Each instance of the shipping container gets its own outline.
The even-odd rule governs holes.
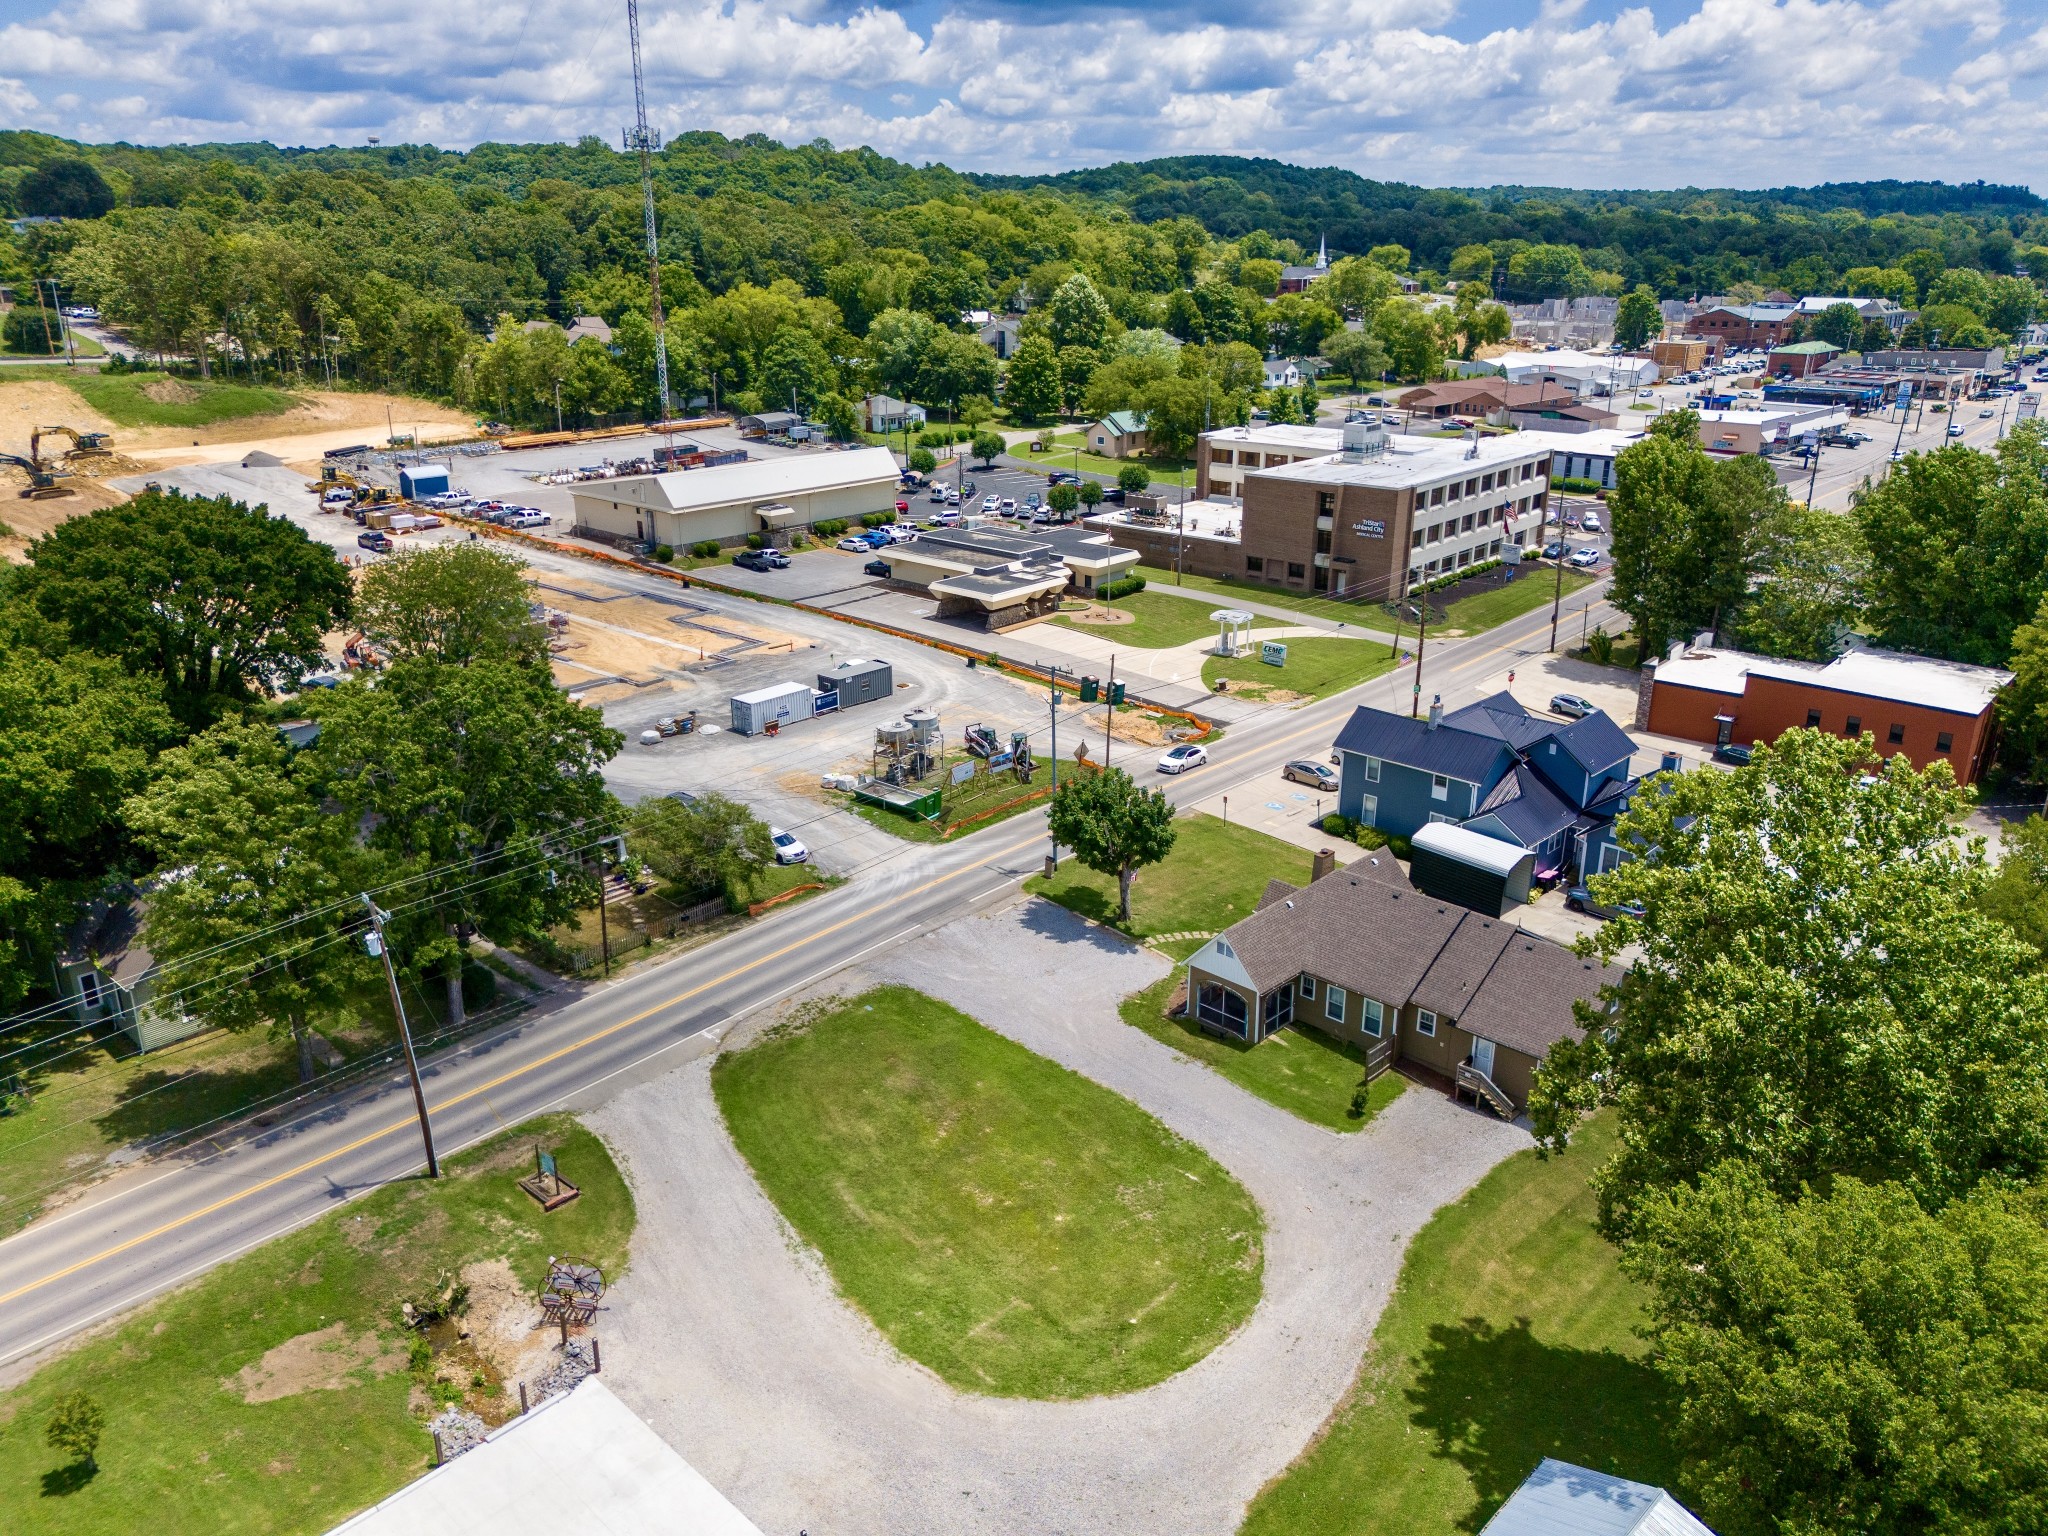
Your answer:
[[[801,682],[789,682],[735,696],[731,699],[733,731],[748,735],[762,733],[771,723],[779,725],[812,717],[812,687]]]
[[[420,500],[430,496],[443,494],[450,490],[449,467],[443,464],[420,464],[402,467],[399,471],[399,488],[401,496],[409,500]]]
[[[815,689],[821,694],[836,694],[839,708],[844,709],[889,698],[894,692],[893,672],[889,663],[877,660],[849,659],[830,670],[818,672]]]

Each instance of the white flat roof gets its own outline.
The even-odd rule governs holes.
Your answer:
[[[1254,425],[1219,428],[1201,436],[1215,447],[1250,446],[1267,449],[1331,453],[1342,447],[1342,429],[1337,428],[1290,424]]]
[[[893,454],[886,448],[864,447],[855,449],[802,454],[706,468],[596,482],[575,487],[572,494],[645,505],[678,513],[736,504],[764,504],[782,502],[790,497],[855,486],[896,482],[900,473]],[[652,483],[647,501],[616,494],[620,488]]]
[[[1551,443],[1521,432],[1477,437],[1438,438],[1398,434],[1387,437],[1385,452],[1352,460],[1337,454],[1247,473],[1246,479],[1287,479],[1329,484],[1352,484],[1396,488],[1414,486],[1466,474],[1476,475],[1510,464],[1540,457],[1546,459],[1555,451]]]
[[[456,1533],[487,1532],[492,1536],[760,1536],[762,1532],[594,1376],[498,1430],[485,1442],[333,1529],[329,1536],[452,1536]]]
[[[1991,707],[1999,690],[2013,678],[2007,670],[1871,649],[1854,649],[1825,664],[1783,660],[1718,649],[1687,650],[1678,657],[1658,663],[1656,681],[1740,697],[1750,675],[1783,679],[1862,696],[1976,717]]]
[[[1553,453],[1610,458],[1645,438],[1646,432],[1640,429],[1598,428],[1582,432],[1559,432],[1536,426],[1524,429],[1526,435],[1545,438],[1554,442]]]
[[[1167,511],[1161,519],[1145,519],[1119,509],[1106,510],[1088,518],[1085,524],[1092,529],[1105,530],[1116,527],[1197,538],[1236,540],[1241,536],[1243,514],[1241,506],[1232,501],[1191,500]]]
[[[1533,851],[1467,828],[1446,823],[1429,823],[1417,829],[1411,840],[1413,846],[1436,852],[1465,864],[1505,877],[1513,875],[1519,865],[1527,863],[1533,866],[1535,855]]]

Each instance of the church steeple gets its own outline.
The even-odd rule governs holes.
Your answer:
[[[1317,269],[1327,269],[1329,265],[1327,254],[1327,247],[1326,236],[1320,236],[1318,254],[1316,263]]]

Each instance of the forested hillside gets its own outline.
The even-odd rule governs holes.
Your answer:
[[[790,402],[845,423],[857,394],[877,386],[950,409],[997,394],[994,360],[958,326],[962,311],[1031,302],[1027,357],[1002,389],[1014,416],[1134,398],[1181,342],[1291,353],[1323,351],[1346,317],[1370,318],[1377,351],[1355,343],[1344,371],[1426,376],[1441,356],[1505,334],[1502,316],[1476,303],[1648,289],[1659,298],[1782,287],[1964,304],[1992,331],[2009,330],[2034,290],[1988,288],[1976,274],[2048,269],[2048,210],[2023,188],[1887,183],[1767,192],[1571,192],[1541,189],[1435,190],[1229,156],[1159,161],[1032,179],[969,176],[856,151],[691,132],[667,144],[656,159],[672,379],[680,397],[711,393],[743,410]],[[189,367],[287,384],[363,383],[435,396],[511,420],[582,419],[654,408],[652,343],[636,162],[591,137],[575,144],[293,150],[262,144],[149,148],[0,132],[0,206],[17,215],[57,217],[0,240],[0,281],[53,278],[68,301],[93,302],[147,350]],[[1406,272],[1432,290],[1469,285],[1456,316],[1387,304],[1392,274]],[[1340,267],[1310,294],[1275,296],[1282,263],[1301,260],[1325,237]],[[610,346],[508,324],[588,313],[614,328]],[[1196,367],[1233,396],[1243,361],[1210,357]],[[1061,311],[1048,302],[1075,273],[1088,280]],[[1098,367],[1129,366],[1093,390]]]

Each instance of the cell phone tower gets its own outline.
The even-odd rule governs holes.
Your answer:
[[[667,420],[671,412],[664,314],[661,294],[655,197],[651,155],[661,147],[659,137],[649,129],[645,100],[637,0],[627,0],[635,106],[635,124],[624,132],[624,148],[638,153],[643,190],[645,233],[651,292],[651,319],[654,332],[658,390],[662,420]]]

